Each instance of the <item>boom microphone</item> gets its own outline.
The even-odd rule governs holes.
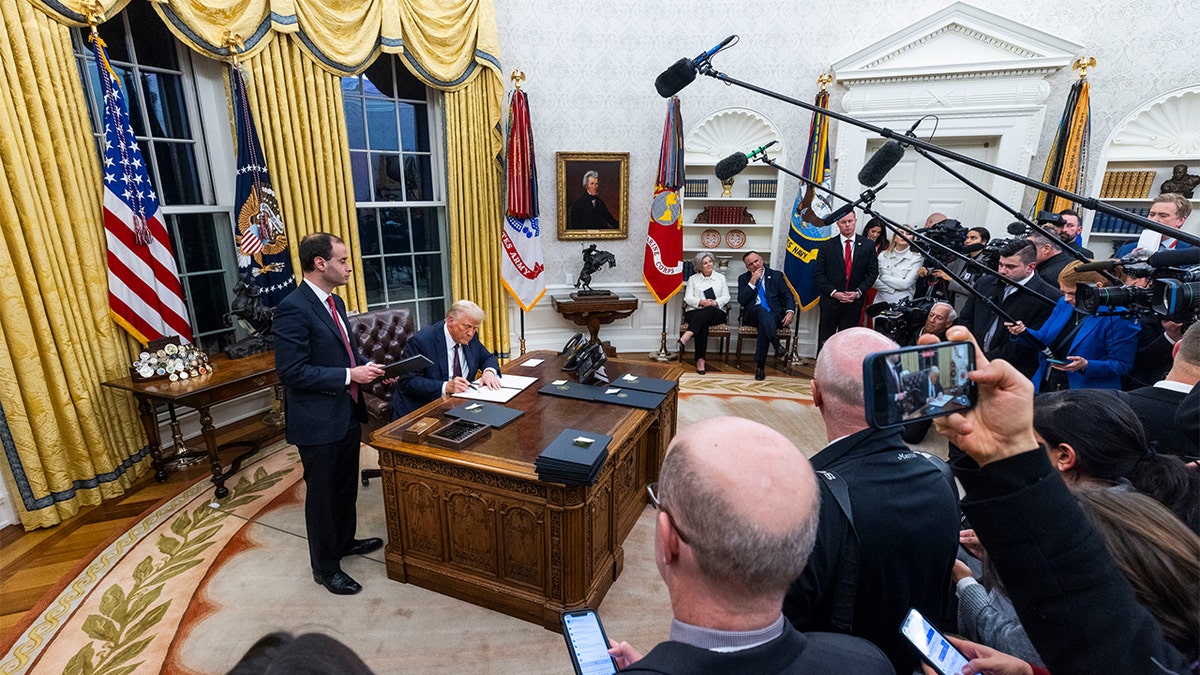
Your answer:
[[[761,154],[764,154],[766,149],[778,143],[777,139],[770,142],[746,154],[738,153],[734,153],[719,162],[716,166],[714,172],[722,182],[736,175],[745,169],[749,160],[753,159]]]
[[[655,81],[655,87],[660,96],[664,98],[670,98],[694,81],[698,69],[713,56],[727,46],[737,40],[737,35],[730,35],[717,45],[693,59],[681,59],[660,74]]]
[[[1200,264],[1200,248],[1194,247],[1182,249],[1168,249],[1155,252],[1145,261],[1152,266],[1157,267],[1184,267]]]
[[[858,181],[861,185],[869,187],[878,185],[891,169],[895,167],[905,154],[905,147],[897,141],[888,141],[873,154],[864,165],[858,174]]]
[[[1020,221],[1014,221],[1008,225],[1006,229],[1009,234],[1019,236],[1023,236],[1030,230],[1027,224]]]
[[[1148,256],[1146,251],[1134,249],[1136,250],[1122,258],[1116,259],[1099,260],[1083,264],[1078,267],[1077,271],[1085,272],[1094,271],[1106,271],[1121,266],[1147,262],[1152,256]],[[1163,253],[1177,253],[1174,251],[1167,251]],[[1157,252],[1154,256],[1159,256]],[[1199,258],[1196,262],[1200,262]]]

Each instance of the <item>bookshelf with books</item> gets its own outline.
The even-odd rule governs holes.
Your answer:
[[[1188,121],[1200,116],[1200,85],[1190,85],[1145,102],[1118,124],[1103,146],[1088,194],[1120,208],[1144,216],[1148,214],[1153,198],[1162,192],[1163,183],[1173,178],[1175,167],[1185,165],[1187,174],[1200,174],[1200,145],[1195,140],[1195,130]],[[1123,243],[1137,238],[1143,229],[1136,224],[1108,214],[1093,212],[1084,216],[1084,242],[1100,258],[1108,257]],[[1195,209],[1183,229],[1194,234],[1200,233],[1200,217]],[[1194,207],[1199,207],[1198,193],[1191,197]]]
[[[686,183],[683,201],[684,258],[688,260],[701,251],[709,251],[729,267],[721,271],[732,284],[743,270],[741,255],[750,250],[758,251],[765,260],[770,260],[780,204],[779,178],[776,169],[756,161],[751,162],[725,186],[714,174],[717,163],[736,152],[748,152],[773,141],[778,141],[767,152],[772,157],[783,156],[781,138],[776,126],[762,114],[746,108],[727,108],[706,116],[689,131],[685,140],[685,159]],[[722,196],[727,186],[729,196]]]

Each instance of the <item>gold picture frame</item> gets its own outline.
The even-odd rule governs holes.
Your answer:
[[[556,157],[557,172],[558,240],[599,239],[626,239],[628,235],[628,198],[629,152],[615,153],[557,152]],[[585,188],[584,177],[594,171],[599,184],[593,199]]]

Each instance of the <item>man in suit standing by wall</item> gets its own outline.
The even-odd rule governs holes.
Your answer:
[[[1126,392],[1126,400],[1142,422],[1146,432],[1147,441],[1158,441],[1157,451],[1161,453],[1192,457],[1200,456],[1200,439],[1174,422],[1176,414],[1184,398],[1200,381],[1200,328],[1194,323],[1173,346],[1174,363],[1165,378],[1150,386]]]
[[[468,300],[459,300],[452,305],[444,320],[425,327],[410,339],[404,348],[403,359],[420,354],[432,363],[424,369],[402,376],[392,395],[393,419],[401,417],[441,397],[465,391],[471,386],[476,372],[482,369],[481,384],[493,390],[500,388],[499,365],[495,356],[483,346],[477,335],[477,330],[487,314],[476,304]]]
[[[818,341],[818,353],[830,336],[839,331],[856,326],[862,311],[864,294],[872,287],[878,275],[878,266],[876,250],[874,243],[855,233],[857,222],[855,215],[852,211],[835,223],[840,235],[819,243],[814,279],[820,294],[820,311]]]
[[[738,277],[738,302],[741,307],[741,321],[743,325],[754,326],[757,330],[755,361],[756,369],[755,380],[765,380],[765,364],[768,345],[774,344],[776,356],[780,356],[781,346],[775,335],[778,328],[790,326],[795,314],[795,300],[781,272],[766,267],[760,255],[755,251],[750,251],[742,256],[747,272]]]
[[[332,294],[333,289],[347,283],[352,273],[347,248],[342,240],[328,233],[316,233],[305,236],[297,247],[304,281],[275,308],[272,330],[275,341],[275,362],[280,382],[284,385],[287,417],[286,439],[297,446],[303,464],[306,487],[305,516],[309,551],[314,580],[335,594],[343,595],[361,592],[361,585],[341,570],[340,559],[348,555],[361,555],[379,549],[383,543],[379,538],[355,540],[357,483],[362,421],[366,419],[366,409],[358,388],[384,375],[381,367],[365,360],[348,328],[344,302]]]
[[[1002,358],[1010,362],[1026,377],[1032,377],[1038,366],[1036,352],[1023,344],[1012,340],[1004,325],[1005,319],[999,317],[993,309],[973,296],[965,305],[958,323],[968,328],[978,338],[980,346],[989,360]],[[1063,295],[1055,282],[1053,286],[1042,280],[1035,272],[1038,253],[1033,243],[1023,239],[1014,239],[1002,245],[997,272],[1022,287],[1055,301]],[[976,289],[980,295],[990,299],[1006,313],[1029,326],[1041,326],[1053,311],[1054,305],[999,281],[996,277],[989,275],[977,284]]]

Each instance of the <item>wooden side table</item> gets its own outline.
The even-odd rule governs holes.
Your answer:
[[[616,350],[609,344],[598,339],[599,326],[630,316],[638,307],[638,298],[630,296],[621,296],[592,300],[576,300],[569,297],[561,297],[551,296],[552,307],[566,319],[580,326],[586,326],[589,330],[591,343],[601,344],[606,354],[611,357],[616,357]]]

